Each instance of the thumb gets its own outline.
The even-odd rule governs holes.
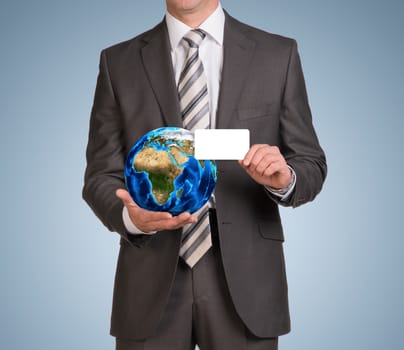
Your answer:
[[[115,193],[118,198],[122,200],[122,201],[126,207],[132,206],[136,206],[135,202],[133,200],[128,192],[129,191],[127,191],[123,189],[117,189]]]

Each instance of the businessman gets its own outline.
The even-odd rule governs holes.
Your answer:
[[[110,334],[116,337],[116,350],[194,349],[197,344],[201,350],[278,349],[278,336],[290,332],[290,325],[283,245],[284,237],[277,205],[296,207],[314,199],[321,189],[326,175],[326,161],[314,130],[296,43],[291,39],[268,33],[240,23],[223,10],[218,0],[166,0],[167,10],[163,21],[152,29],[128,41],[120,43],[102,51],[97,84],[91,116],[83,197],[107,228],[120,234],[120,248],[115,281]],[[126,191],[123,175],[124,160],[132,145],[146,132],[162,126],[178,126],[193,130],[200,128],[249,129],[252,147],[241,161],[217,161],[218,179],[214,197],[197,213],[183,213],[177,216],[162,212],[150,212],[137,206]]]

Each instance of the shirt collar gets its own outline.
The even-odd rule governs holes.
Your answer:
[[[223,45],[224,28],[225,18],[224,12],[222,8],[220,2],[216,9],[198,28],[203,30],[221,46]],[[167,26],[172,51],[177,47],[184,36],[188,31],[193,29],[187,25],[174,17],[167,11],[166,12],[165,19]]]

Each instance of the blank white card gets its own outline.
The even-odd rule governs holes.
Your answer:
[[[236,160],[243,159],[250,147],[250,133],[248,129],[198,129],[194,131],[194,136],[195,158],[199,160]]]

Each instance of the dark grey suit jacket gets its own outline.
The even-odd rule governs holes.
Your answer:
[[[136,236],[128,234],[122,222],[123,203],[114,195],[117,188],[125,188],[123,174],[124,160],[131,146],[146,132],[162,126],[182,126],[179,105],[172,67],[167,30],[164,21],[153,29],[133,39],[108,48],[101,53],[100,68],[91,117],[83,197],[107,228],[122,235],[116,275],[113,303],[111,334],[121,338],[141,339],[153,334],[164,311],[177,266],[181,231],[160,232],[152,236]],[[293,167],[297,175],[296,189],[284,205],[295,207],[314,199],[321,188],[326,175],[326,161],[313,128],[303,75],[295,41],[261,31],[243,24],[226,14],[224,37],[224,57],[216,128],[246,128],[250,130],[251,144],[262,143],[279,146],[288,163]],[[235,161],[219,161],[218,166],[218,180],[216,190],[217,211],[221,252],[227,281],[232,299],[239,315],[251,332],[260,337],[276,336],[289,332],[290,326],[283,246],[284,237],[276,198],[272,198],[261,185],[255,183]]]

